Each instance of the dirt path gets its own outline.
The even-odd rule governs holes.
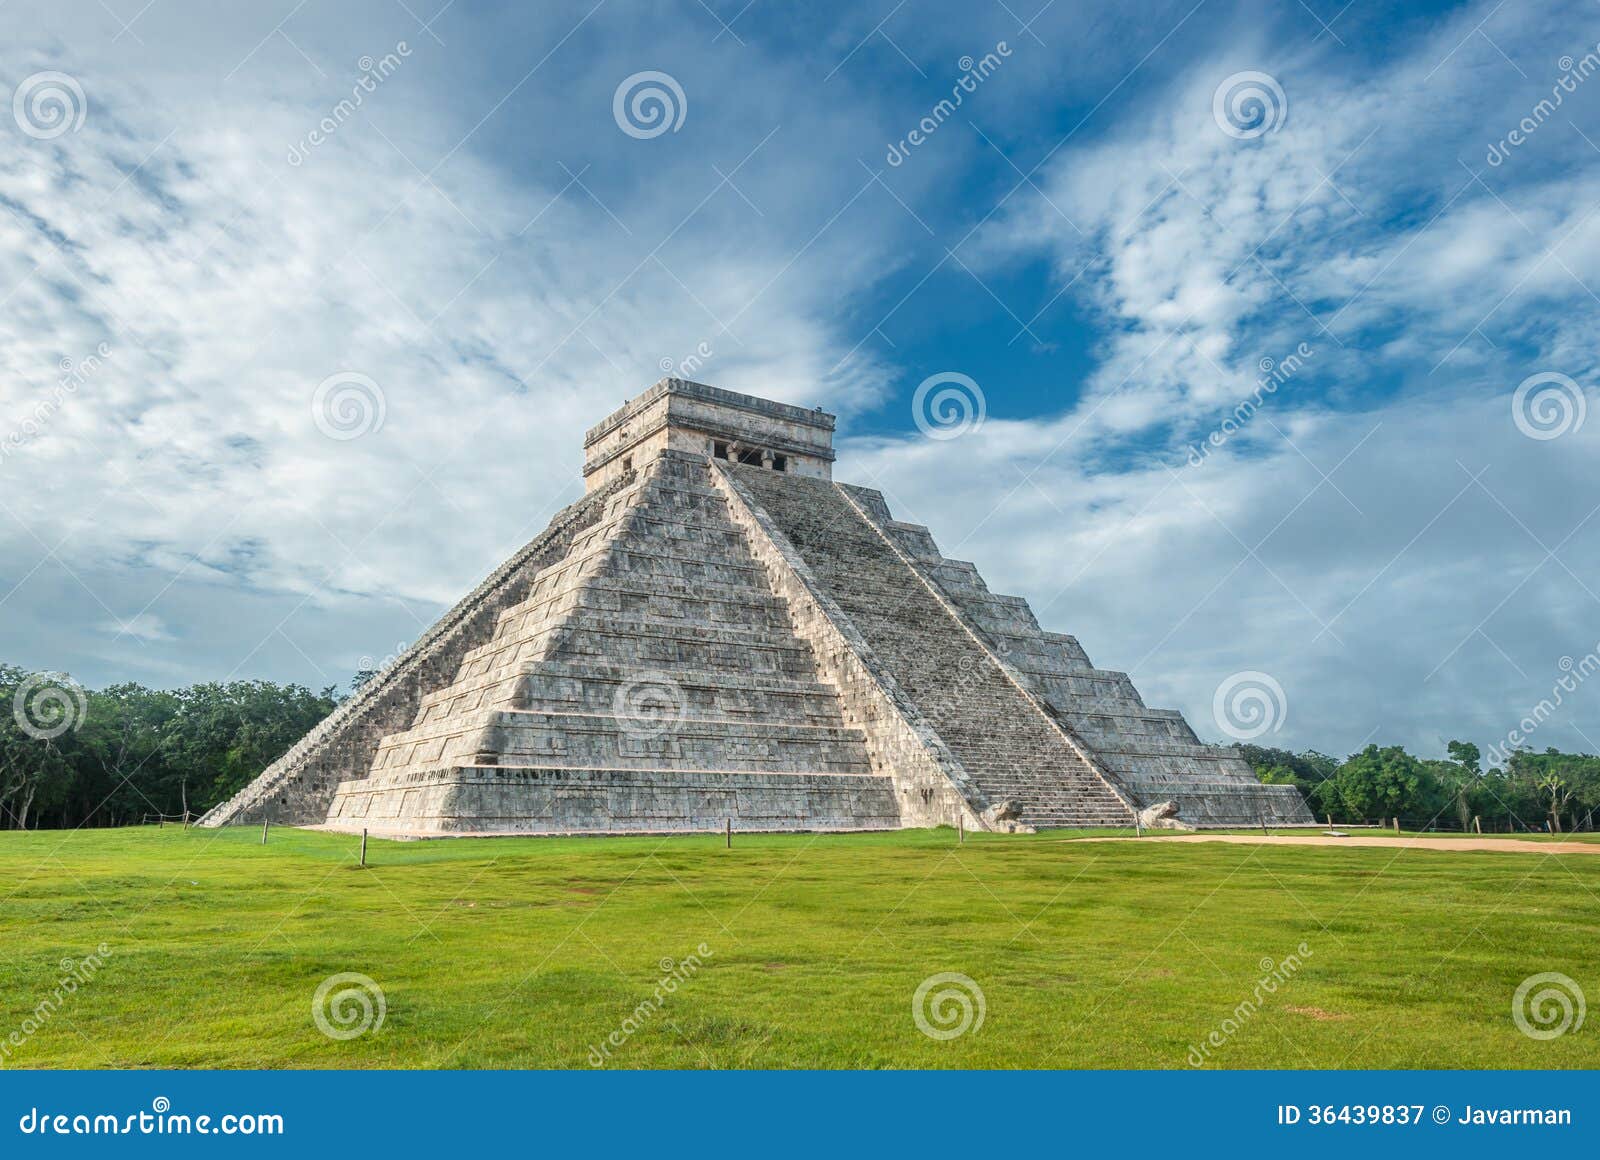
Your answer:
[[[1600,843],[1569,841],[1536,842],[1512,838],[1472,837],[1459,838],[1359,836],[1337,837],[1321,834],[1270,835],[1202,834],[1173,834],[1140,838],[1109,837],[1075,839],[1081,841],[1154,841],[1178,843],[1201,842],[1272,845],[1415,848],[1427,850],[1458,851],[1485,851],[1557,854],[1600,854]]]

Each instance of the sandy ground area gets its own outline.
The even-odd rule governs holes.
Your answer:
[[[1530,841],[1507,837],[1447,837],[1361,836],[1336,837],[1323,834],[1264,835],[1208,834],[1150,834],[1143,838],[1085,838],[1080,841],[1117,841],[1210,842],[1268,845],[1297,845],[1412,848],[1443,851],[1483,851],[1556,854],[1600,854],[1600,843],[1569,841]]]

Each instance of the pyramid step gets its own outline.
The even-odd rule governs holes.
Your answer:
[[[684,687],[703,687],[775,692],[786,694],[804,693],[837,697],[837,690],[829,683],[819,680],[814,672],[803,679],[776,674],[696,668],[682,665],[660,670]],[[551,660],[540,663],[536,671],[526,675],[599,681],[626,682],[641,676],[636,666],[607,662],[601,659]]]
[[[815,577],[963,766],[972,782],[991,802],[1012,799],[1022,805],[1025,818],[1059,793],[1064,817],[1132,818],[1126,804],[1092,770],[1066,735],[1013,681],[966,627],[937,599],[911,565],[873,528],[838,488],[822,480],[774,480],[769,473],[733,466],[734,474],[805,559]],[[949,571],[970,579],[976,573],[952,563]]]
[[[676,604],[679,608],[709,606],[713,617],[730,607],[785,609],[784,603],[771,593],[763,575],[761,584],[749,583],[729,584],[705,582],[690,583],[671,575],[637,573],[617,575],[601,574],[587,576],[581,584],[548,587],[501,612],[497,620],[496,633],[501,632],[505,623],[530,613],[576,600],[590,606],[608,605],[621,609],[626,607],[624,597],[643,597],[654,603]]]
[[[862,734],[842,727],[669,716],[665,718],[524,711],[494,710],[419,727],[384,739],[372,769],[385,773],[461,764],[516,765],[554,760],[574,768],[648,768],[665,764],[694,769],[721,768],[747,770],[865,774],[871,772]]]
[[[675,555],[653,551],[637,546],[618,545],[598,567],[598,574],[612,576],[642,576],[659,575],[689,583],[708,582],[729,585],[765,586],[767,582],[765,570],[753,561],[749,564],[704,559],[697,556]]]
[[[788,632],[772,627],[708,625],[642,617],[610,616],[579,609],[563,618],[552,618],[525,637],[503,637],[473,650],[463,661],[457,679],[462,681],[558,659],[605,658],[647,669],[677,662],[710,669],[721,663],[768,672],[810,673],[815,671],[809,648]]]
[[[808,652],[808,648],[794,636],[786,615],[781,624],[752,625],[702,621],[689,617],[666,617],[646,613],[614,612],[609,610],[581,607],[572,611],[560,624],[562,630],[577,634],[590,632],[609,635],[630,634],[642,637],[667,638],[698,642],[713,641],[757,648],[783,648]]]
[[[686,610],[682,616],[666,616],[648,611],[621,610],[577,604],[570,608],[551,607],[541,615],[529,614],[526,619],[505,621],[492,639],[470,651],[463,658],[462,672],[468,673],[511,663],[517,658],[547,655],[550,638],[578,632],[629,633],[650,636],[673,636],[705,641],[718,640],[755,646],[795,643],[787,616],[781,609],[769,608],[748,612],[744,621],[729,619],[703,619]]]
[[[612,590],[590,583],[533,604],[510,609],[501,615],[489,645],[517,638],[524,638],[578,611],[611,616],[637,616],[656,621],[701,622],[732,627],[785,629],[789,627],[788,613],[781,603],[768,599],[684,599],[667,594],[649,592],[648,586],[635,584],[627,591]]]
[[[584,587],[598,592],[643,595],[695,602],[707,601],[748,604],[786,609],[786,603],[773,593],[765,581],[758,585],[732,585],[703,582],[691,583],[669,576],[634,576],[598,575],[588,579]]]
[[[731,548],[716,542],[690,539],[670,539],[663,537],[651,537],[636,533],[623,533],[610,543],[607,555],[609,559],[645,557],[666,564],[692,563],[730,569],[755,569],[759,567],[744,547]]]
[[[770,697],[803,710],[811,718],[815,703],[825,701],[828,715],[839,714],[837,689],[818,681],[814,670],[799,673],[783,672],[722,671],[671,661],[645,668],[634,662],[621,663],[601,657],[585,658],[569,657],[543,660],[530,667],[514,667],[456,681],[423,697],[417,724],[449,714],[493,707],[511,707],[539,700],[609,704],[623,686],[664,678],[676,682],[690,697],[705,703],[713,690],[722,694],[725,703],[736,703],[746,697]]]
[[[561,728],[570,730],[607,732],[641,730],[648,734],[700,735],[730,734],[779,740],[859,742],[863,739],[860,731],[840,724],[743,717],[725,717],[700,714],[683,709],[663,712],[643,711],[635,715],[626,712],[592,712],[568,709],[515,708],[494,710],[499,723],[509,728]]]
[[[862,733],[845,725],[837,691],[820,683],[811,647],[795,635],[784,605],[701,467],[698,482],[679,463],[663,461],[648,482],[611,499],[604,523],[583,536],[560,564],[544,571],[523,603],[500,613],[491,639],[468,653],[451,685],[427,697],[411,728],[384,739],[372,769],[384,775],[460,766],[520,766],[552,759],[572,768],[682,768],[868,774],[871,767]]]
[[[465,765],[343,783],[329,815],[330,827],[417,836],[457,833],[550,833],[587,834],[704,833],[730,823],[734,829],[753,832],[807,830],[862,831],[898,828],[900,815],[890,777],[726,770],[600,768],[580,769],[558,765],[512,767]]]
[[[526,761],[495,765],[479,765],[468,763],[437,767],[480,771],[491,774],[501,772],[532,777],[536,775],[557,776],[573,773],[588,775],[654,773],[678,773],[682,771],[673,767],[623,764],[579,766],[563,762],[541,761]],[[815,771],[751,770],[728,768],[706,768],[693,770],[696,775],[737,777],[754,773],[760,776],[837,779],[844,782],[852,782],[866,778],[879,779],[884,775],[851,773],[832,773]],[[383,773],[382,780],[397,783],[423,776],[418,771]]]
[[[816,683],[788,682],[785,687],[764,687],[735,682],[727,674],[704,674],[697,680],[686,677],[682,671],[660,670],[653,673],[630,672],[607,676],[572,677],[549,672],[553,666],[542,666],[525,677],[523,690],[516,700],[518,707],[536,710],[614,713],[620,706],[653,700],[679,706],[689,715],[754,720],[788,720],[805,724],[836,724],[841,721],[839,701],[836,691]]]

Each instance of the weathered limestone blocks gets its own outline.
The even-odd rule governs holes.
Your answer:
[[[819,409],[810,410],[679,379],[664,379],[596,425],[585,435],[585,480],[592,489],[668,450],[702,457],[746,462],[792,474],[828,479],[835,456],[831,444],[836,417]]]
[[[739,831],[829,830],[844,831],[899,828],[900,821],[891,779],[877,776],[844,778],[787,774],[661,769],[646,770],[458,767],[353,781],[343,787],[326,822],[329,828],[418,837],[487,833],[568,834],[682,833],[720,831],[726,824]]]
[[[723,469],[751,498],[770,523],[769,539],[780,535],[804,566],[813,586],[828,599],[827,620],[853,627],[879,670],[878,683],[891,676],[896,689],[961,770],[966,801],[979,815],[993,803],[1018,801],[1026,823],[1035,826],[1132,825],[1132,806],[1005,668],[1002,661],[963,625],[880,530],[888,512],[879,495],[820,481],[785,478],[745,466]],[[797,622],[803,634],[813,629],[812,620]],[[848,706],[855,690],[841,683]]]
[[[1185,823],[1214,826],[1307,825],[1313,821],[1298,791],[1291,786],[1262,786],[1236,752],[1202,744],[1178,711],[1147,708],[1126,673],[1095,669],[1075,637],[1042,631],[1022,598],[991,594],[972,564],[944,559],[925,527],[891,521],[883,525],[921,569],[956,604],[972,629],[1002,656],[1022,681],[1056,713],[1136,802],[1170,804]],[[879,497],[863,504],[867,511],[887,511]]]
[[[1202,745],[1178,712],[1146,707],[1125,673],[1096,669],[1074,637],[1042,630],[1024,599],[989,592],[973,564],[944,558],[926,528],[894,520],[880,493],[831,483],[833,416],[674,379],[664,380],[590,430],[585,442],[587,494],[299,744],[203,824],[271,819],[415,837],[470,833],[668,833],[716,830],[848,830],[948,824],[1009,832],[1047,826],[1128,825],[1154,802],[1174,825],[1309,824],[1294,788],[1260,786],[1233,753]]]
[[[697,831],[732,823],[739,828],[868,828],[901,825],[891,779],[873,771],[862,732],[844,721],[837,690],[822,682],[811,646],[795,635],[788,611],[709,478],[709,460],[669,449],[660,451],[620,484],[602,519],[573,540],[570,555],[541,574],[523,601],[501,610],[490,638],[464,654],[456,680],[426,697],[411,728],[394,731],[378,748],[371,778],[342,785],[326,824],[400,833]]]
[[[799,635],[811,644],[822,672],[840,692],[844,719],[864,731],[874,770],[892,773],[903,825],[934,826],[961,821],[972,828],[985,828],[980,815],[990,802],[844,612],[839,608],[778,524],[756,503],[747,487],[726,466],[712,464],[713,479],[728,497],[731,516],[746,532],[754,556],[765,565],[772,587],[786,602]]]

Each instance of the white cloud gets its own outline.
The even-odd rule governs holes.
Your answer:
[[[667,197],[646,188],[619,197],[579,163],[517,174],[469,147],[447,152],[465,129],[440,123],[427,90],[407,90],[408,71],[429,68],[421,48],[297,167],[284,157],[352,83],[335,75],[293,105],[244,75],[203,94],[177,70],[131,79],[112,53],[75,64],[90,103],[82,129],[48,141],[9,133],[0,168],[0,439],[17,432],[1,464],[0,557],[26,563],[6,576],[10,602],[18,584],[56,578],[103,622],[137,628],[203,605],[199,584],[277,594],[263,623],[228,626],[223,666],[258,672],[257,642],[288,639],[292,653],[368,652],[313,635],[305,616],[349,617],[354,601],[398,602],[409,610],[404,627],[457,596],[579,495],[582,430],[690,354],[708,350],[698,374],[726,385],[843,409],[871,405],[886,376],[869,358],[830,374],[844,351],[829,319],[840,303],[833,276],[857,282],[874,267],[873,248],[829,236],[802,250],[815,224],[782,219],[751,176],[723,182],[740,157],[690,157]],[[312,409],[318,383],[341,372],[362,375],[382,392],[383,427],[354,439],[328,438]],[[214,676],[217,659],[184,661],[193,642],[127,628],[124,634],[172,649],[129,653],[131,666],[157,673],[163,663]],[[20,78],[43,59],[15,50],[0,55],[0,77]],[[16,659],[60,665],[36,632]],[[791,144],[774,124],[741,145],[780,150]],[[64,390],[60,363],[93,357],[98,362]],[[415,167],[443,155],[450,160],[431,178]],[[101,658],[100,646],[78,642],[73,654]],[[821,116],[797,117],[799,133],[815,131]],[[621,148],[650,148],[616,132]]]
[[[1590,651],[1599,602],[1592,520],[1600,495],[1589,468],[1600,438],[1593,425],[1546,444],[1524,438],[1510,419],[1511,390],[1533,371],[1559,369],[1594,391],[1593,317],[1600,182],[1574,125],[1549,123],[1533,151],[1490,173],[1481,161],[1482,125],[1511,124],[1543,79],[1521,83],[1501,51],[1536,68],[1576,7],[1551,4],[1548,21],[1505,15],[1471,36],[1490,9],[1464,11],[1381,68],[1351,71],[1333,50],[1283,58],[1259,44],[1191,65],[1162,90],[1132,103],[1104,138],[1069,144],[982,239],[991,263],[1048,253],[1062,283],[1100,315],[1106,337],[1100,363],[1073,409],[1051,420],[991,424],[954,444],[861,443],[868,471],[904,517],[931,523],[947,553],[975,559],[994,583],[1028,595],[1048,627],[1077,633],[1101,665],[1130,668],[1152,702],[1179,704],[1207,735],[1212,691],[1232,671],[1269,670],[1288,689],[1293,712],[1281,742],[1343,750],[1373,738],[1436,750],[1453,734],[1493,741],[1548,689],[1558,658]],[[1287,124],[1257,140],[1238,140],[1217,128],[1210,100],[1221,79],[1251,67],[1275,73],[1289,97]],[[1185,450],[1254,396],[1263,357],[1279,362],[1304,341],[1314,355],[1201,467],[1185,467]],[[1571,712],[1541,743],[1596,749],[1593,703]],[[1568,104],[1566,115],[1594,122],[1600,89]]]
[[[514,13],[518,44],[580,44],[508,94],[526,65],[486,94],[474,51],[445,53],[394,10],[292,20],[286,33],[188,20],[165,4],[140,17],[140,68],[92,4],[70,48],[0,50],[6,81],[61,64],[82,79],[91,105],[82,130],[48,142],[8,135],[0,164],[0,435],[27,433],[0,461],[6,658],[108,680],[271,675],[331,684],[425,623],[577,494],[582,429],[705,341],[713,350],[699,378],[858,415],[886,396],[893,374],[837,329],[863,291],[906,260],[897,232],[921,230],[860,168],[903,123],[876,100],[871,43],[826,83],[818,80],[873,24],[824,36],[824,66],[656,15],[624,40],[549,11]],[[1216,36],[1225,52],[1155,58],[1040,172],[970,244],[962,262],[1046,259],[1100,325],[1099,362],[1078,403],[1061,415],[1002,421],[956,441],[846,440],[839,478],[884,487],[901,517],[931,523],[948,553],[973,558],[998,589],[1025,592],[1047,626],[1077,633],[1100,664],[1131,668],[1152,703],[1181,705],[1205,735],[1216,683],[1241,668],[1272,672],[1292,702],[1285,743],[1343,749],[1375,736],[1435,748],[1455,732],[1490,742],[1548,688],[1557,659],[1592,649],[1596,415],[1591,285],[1600,284],[1600,187],[1589,154],[1600,84],[1584,90],[1502,167],[1486,168],[1482,148],[1523,115],[1585,26],[1586,7],[1552,2],[1538,20],[1479,4],[1357,72],[1329,41],[1287,55],[1247,36]],[[1062,79],[1055,55],[1018,34],[1016,55],[971,111],[987,129],[1071,91],[1090,106],[1124,75],[1126,42],[1154,42],[1184,15],[1097,17],[1085,74]],[[609,125],[615,81],[670,58],[691,102],[683,134],[639,143]],[[1509,393],[1529,372],[1560,369],[1591,388],[1589,426],[1546,444],[1523,438],[1510,421]],[[1211,118],[1215,85],[1245,68],[1277,75],[1291,103],[1283,129],[1252,142],[1224,135]],[[353,79],[353,61],[411,36],[417,55],[299,168],[283,158]],[[317,384],[339,371],[367,375],[384,393],[383,428],[352,441],[327,438],[310,409]],[[1304,341],[1316,354],[1221,450],[1193,469],[1184,454],[1252,391],[1263,357],[1280,360]],[[979,141],[954,127],[892,177],[898,194],[922,211]],[[926,63],[972,50],[970,26],[904,19],[888,31]],[[1595,749],[1592,708],[1546,728],[1548,742]],[[19,17],[15,44],[52,45],[39,8]],[[63,358],[83,380],[62,394]]]
[[[1248,668],[1273,673],[1287,691],[1293,712],[1278,743],[1346,751],[1368,740],[1404,742],[1431,752],[1456,735],[1489,743],[1548,690],[1560,657],[1585,655],[1600,637],[1600,541],[1594,534],[1599,499],[1589,466],[1600,451],[1600,430],[1593,427],[1542,444],[1518,433],[1504,396],[1470,402],[1436,399],[1394,404],[1377,413],[1287,412],[1270,401],[1243,434],[1200,466],[1154,464],[1121,472],[1089,471],[1078,454],[1084,439],[1070,417],[1044,427],[996,422],[939,448],[880,441],[846,445],[840,477],[883,489],[898,517],[931,525],[946,555],[974,560],[995,590],[1027,595],[1045,628],[1075,633],[1101,667],[1129,669],[1150,704],[1181,707],[1204,736],[1226,741],[1210,719],[1211,694],[1226,676]],[[1592,748],[1593,699],[1546,730],[1542,743]],[[1040,434],[1061,448],[1041,464]],[[1275,424],[1293,439],[1295,450],[1267,425]]]
[[[172,640],[173,636],[161,618],[149,613],[142,613],[124,621],[110,620],[102,622],[98,627],[104,632],[112,634],[114,641],[124,637],[128,637],[147,642]]]

